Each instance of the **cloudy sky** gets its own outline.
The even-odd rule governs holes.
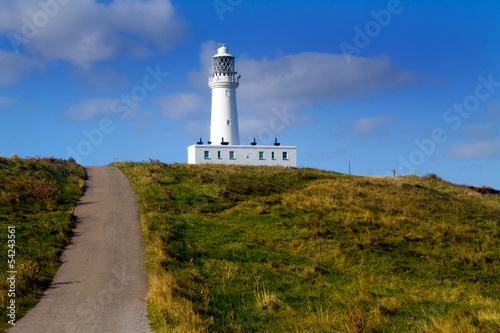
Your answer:
[[[241,143],[245,144],[256,138],[259,144],[271,144],[276,136],[283,145],[297,145],[299,166],[347,172],[349,160],[352,173],[372,175],[407,174],[436,174],[452,182],[500,188],[500,3],[496,0],[473,1],[347,0],[314,1],[308,0],[107,0],[1,0],[0,5],[0,155],[73,157],[84,165],[105,165],[113,161],[158,159],[168,163],[187,162],[187,146],[209,137],[210,91],[207,85],[209,65],[219,43],[225,43],[236,58],[238,71],[242,77],[237,92]]]

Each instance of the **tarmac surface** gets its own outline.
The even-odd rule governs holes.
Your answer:
[[[74,214],[80,222],[75,229],[71,242],[61,256],[62,263],[53,281],[36,307],[31,310],[11,328],[6,332],[13,333],[49,332],[53,333],[90,332],[108,333],[121,332],[151,332],[146,314],[147,273],[144,266],[145,258],[145,247],[140,231],[137,196],[131,190],[128,180],[119,169],[112,167],[85,167],[87,177],[85,193],[75,207]]]

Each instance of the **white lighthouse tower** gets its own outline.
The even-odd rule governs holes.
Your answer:
[[[230,54],[228,48],[220,43],[217,54],[212,57],[212,65],[210,69],[208,86],[212,89],[210,140],[206,146],[201,138],[197,144],[188,147],[188,163],[193,164],[209,163],[218,164],[283,166],[296,167],[296,146],[281,146],[275,138],[274,146],[258,145],[255,139],[246,145],[240,145],[236,93],[241,76],[237,72],[235,66],[235,57]]]
[[[210,135],[211,144],[216,145],[240,145],[239,138],[238,119],[236,99],[236,89],[239,85],[239,79],[241,76],[237,74],[234,61],[235,57],[230,54],[227,47],[222,46],[218,49],[218,53],[212,57],[212,65],[209,78],[209,86],[212,92],[211,120]]]

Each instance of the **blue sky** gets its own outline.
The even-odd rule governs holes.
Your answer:
[[[276,136],[283,145],[297,145],[299,166],[346,172],[350,160],[352,173],[370,175],[409,174],[423,175],[433,173],[455,183],[489,186],[500,189],[500,5],[497,1],[354,1],[148,0],[80,1],[58,0],[3,0],[0,5],[0,155],[74,157],[84,165],[105,165],[113,161],[158,159],[166,163],[187,162],[187,146],[209,137],[210,91],[207,85],[209,64],[219,42],[225,43],[236,58],[237,68],[242,77],[237,91],[241,143],[245,144],[255,137],[260,144],[271,144]]]

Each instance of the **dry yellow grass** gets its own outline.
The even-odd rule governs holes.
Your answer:
[[[207,325],[194,311],[191,302],[179,296],[178,292],[180,288],[177,284],[176,280],[172,275],[165,272],[159,267],[170,259],[164,250],[162,241],[158,238],[155,238],[147,249],[157,254],[152,264],[157,268],[149,270],[148,283],[148,291],[147,296],[149,316],[150,320],[153,321],[155,326],[160,328],[156,332],[167,333],[203,333],[208,332]]]

